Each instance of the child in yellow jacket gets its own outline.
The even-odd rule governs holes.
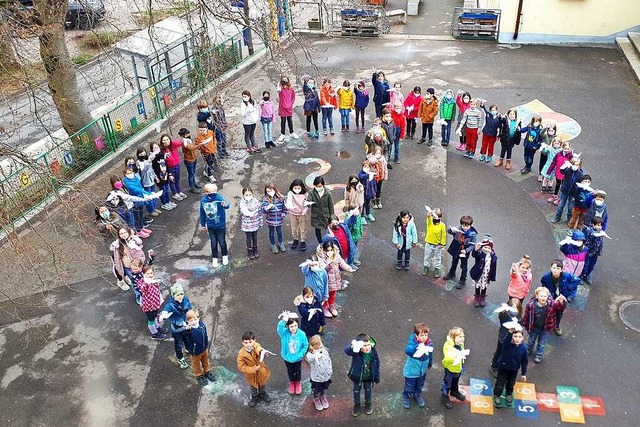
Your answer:
[[[441,264],[442,250],[446,245],[447,234],[446,230],[446,226],[442,221],[443,212],[440,208],[432,210],[426,205],[427,211],[426,226],[424,255],[422,275],[427,276],[432,265],[434,272],[434,277],[439,278],[441,274]]]
[[[337,93],[338,97],[338,105],[341,118],[341,124],[343,132],[349,132],[350,117],[350,113],[355,107],[355,96],[354,92],[351,87],[349,80],[344,80],[342,87],[338,89]]]
[[[465,338],[463,329],[459,327],[453,327],[449,332],[443,347],[443,352],[444,356],[442,363],[445,373],[441,390],[441,400],[446,409],[452,409],[452,404],[449,397],[450,395],[460,401],[465,401],[465,395],[459,391],[459,379],[463,371],[464,362],[470,350],[465,350],[464,345]]]

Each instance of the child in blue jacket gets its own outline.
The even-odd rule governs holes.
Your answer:
[[[308,260],[301,264],[300,267],[305,280],[303,285],[312,289],[315,297],[321,304],[328,300],[329,293],[328,284],[328,274],[325,268],[325,264],[314,255],[312,255]]]
[[[538,114],[534,114],[529,125],[520,129],[521,133],[526,134],[523,142],[524,152],[524,158],[525,166],[520,170],[521,174],[525,174],[531,172],[531,168],[534,160],[535,153],[540,147],[543,140],[542,135],[543,128],[542,127],[542,117]]]
[[[403,371],[403,375],[405,379],[405,385],[402,404],[405,409],[410,409],[411,404],[409,399],[414,398],[417,404],[421,408],[425,407],[425,402],[422,396],[422,391],[426,378],[427,370],[432,367],[433,356],[433,343],[429,335],[429,327],[423,323],[415,323],[413,332],[409,337],[405,350],[407,357]]]
[[[591,226],[584,225],[582,231],[585,235],[585,245],[587,249],[587,254],[582,273],[579,277],[589,285],[591,285],[590,275],[595,267],[598,258],[601,254],[603,249],[603,239],[606,234],[604,231],[604,223],[602,219],[594,216],[591,220]]]
[[[186,313],[192,309],[190,301],[185,295],[184,289],[181,284],[177,283],[171,286],[170,291],[171,295],[159,316],[159,320],[169,319],[171,335],[174,341],[174,347],[176,358],[181,369],[186,369],[190,366],[184,358],[182,349],[183,343],[186,343],[184,334],[187,325],[186,318]]]
[[[303,331],[299,329],[299,320],[297,314],[285,310],[278,318],[280,319],[277,325],[277,332],[280,337],[281,343],[281,357],[284,359],[289,379],[288,393],[292,395],[294,394],[298,395],[302,394],[301,371],[302,360],[308,349],[308,341],[307,337]]]
[[[377,342],[367,334],[361,333],[345,347],[344,351],[346,355],[350,356],[352,360],[348,375],[349,379],[353,382],[353,391],[354,405],[352,415],[356,418],[362,413],[360,391],[364,387],[365,399],[365,405],[364,412],[368,415],[372,414],[372,386],[380,382],[380,360],[375,346]]]
[[[205,195],[201,198],[200,209],[200,224],[202,231],[208,231],[210,242],[212,257],[212,268],[218,268],[218,244],[222,253],[222,265],[228,265],[228,252],[226,240],[226,209],[229,209],[230,205],[218,191],[218,186],[214,183],[209,183],[204,186],[204,191]]]
[[[210,368],[209,359],[209,340],[206,327],[200,319],[198,310],[191,309],[186,314],[187,323],[185,333],[185,346],[187,350],[191,355],[192,368],[198,384],[201,386],[207,385],[208,381],[215,381],[215,376]]]
[[[466,284],[467,269],[468,263],[468,259],[472,252],[477,236],[477,231],[472,225],[474,219],[470,216],[466,215],[460,218],[460,230],[456,227],[449,227],[447,232],[454,237],[447,251],[452,257],[452,262],[450,270],[443,278],[446,281],[455,278],[457,266],[460,261],[461,271],[460,279],[455,289],[462,289]]]
[[[525,383],[528,364],[528,348],[524,341],[524,333],[519,323],[516,328],[509,331],[509,335],[505,338],[501,355],[498,360],[498,376],[493,391],[495,407],[501,407],[501,396],[506,384],[506,390],[505,399],[507,406],[512,406],[514,401],[513,395],[513,391],[519,369],[521,372],[521,378]]]
[[[476,243],[472,255],[475,260],[474,266],[470,269],[470,276],[473,282],[475,288],[474,307],[484,307],[486,304],[486,296],[487,288],[490,282],[495,282],[496,278],[497,264],[497,255],[495,254],[493,241],[490,235],[486,235],[480,243]]]
[[[545,274],[541,277],[541,284],[548,289],[552,298],[557,299],[561,297],[568,303],[572,302],[576,295],[577,289],[581,281],[579,277],[563,270],[563,262],[560,260],[555,260],[551,262],[550,271]],[[555,318],[555,327],[554,331],[558,336],[562,335],[560,324],[566,304],[558,307]]]
[[[364,116],[365,110],[369,103],[369,94],[365,86],[364,80],[362,80],[357,83],[354,93],[355,93],[355,104],[356,126],[356,133],[365,133],[365,121]],[[362,124],[360,127],[360,123]]]
[[[418,241],[417,230],[411,215],[408,210],[403,210],[396,218],[393,229],[392,242],[397,247],[397,260],[396,269],[399,270],[403,268],[403,256],[404,258],[404,270],[410,270],[410,252],[411,248],[415,247]]]

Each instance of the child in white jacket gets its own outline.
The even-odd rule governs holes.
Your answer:
[[[308,351],[306,355],[306,359],[310,366],[310,381],[314,399],[315,408],[319,411],[329,408],[329,404],[325,396],[325,392],[331,383],[332,369],[332,362],[329,354],[327,350],[323,345],[320,335],[315,335],[310,338]]]
[[[244,130],[244,138],[248,153],[252,154],[256,152],[261,152],[261,149],[257,145],[254,134],[257,124],[260,119],[260,107],[253,99],[250,92],[247,90],[242,91],[241,118]]]

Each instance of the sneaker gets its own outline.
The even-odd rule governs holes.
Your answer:
[[[459,391],[451,391],[450,395],[458,400],[462,402],[464,402],[466,399],[465,395],[463,394]]]
[[[281,134],[278,139],[277,142],[281,143],[284,142],[285,136],[284,134]]]
[[[195,188],[198,189],[202,189],[205,187],[201,185],[197,182],[195,184]]]
[[[558,327],[554,329],[555,334],[558,336],[562,336],[563,332],[561,328],[559,327]]]
[[[123,280],[117,280],[116,284],[121,290],[126,291],[130,289],[130,286]]]
[[[154,211],[148,214],[153,217],[157,217],[161,214],[159,212],[154,210]]]
[[[330,311],[333,316],[336,317],[338,316],[338,312],[336,308],[335,304],[331,304],[329,308]]]
[[[470,159],[473,159],[475,155],[474,153],[469,152],[468,156],[466,156]]]
[[[402,404],[403,408],[408,409],[410,409],[411,408],[410,399],[405,397],[403,397]]]
[[[456,284],[455,288],[458,289],[462,289],[466,284],[466,280],[461,280],[463,279],[459,280],[458,284]]]
[[[293,250],[297,249],[299,244],[299,241],[296,239],[294,239],[290,247]]]
[[[371,415],[372,413],[372,402],[365,402],[365,407],[364,411],[366,415]]]
[[[264,402],[268,403],[272,400],[265,390],[264,389],[259,392],[258,397],[264,401]]]
[[[357,267],[361,266],[362,262],[357,259],[353,261],[353,265],[355,265]]]
[[[488,163],[492,162],[492,157],[488,156],[485,158],[485,162]]]
[[[323,129],[323,135],[326,135],[324,136],[328,135],[328,133],[327,129]]]
[[[367,220],[370,222],[375,222],[375,218],[374,218],[373,214],[369,213],[371,214],[367,215]]]
[[[184,356],[183,358],[178,360],[179,365],[180,369],[182,369],[184,370],[189,368],[189,364],[188,363],[185,359]]]
[[[428,146],[432,146],[433,145],[433,141],[434,140],[430,139],[427,144]]]
[[[225,266],[229,264],[229,261],[228,256],[223,256],[222,259],[222,265]]]
[[[553,203],[556,200],[557,196],[553,195],[552,196],[547,199],[547,200],[549,203]]]
[[[323,311],[324,314],[326,318],[333,318],[333,314],[330,312],[328,308],[324,308]]]
[[[321,399],[318,397],[313,399],[314,405],[316,410],[321,411],[324,409]]]
[[[396,264],[396,268],[397,270],[401,270],[402,269],[402,265],[401,261],[398,261]]]
[[[434,278],[439,278],[441,275],[441,270],[439,268],[435,268],[434,271]]]
[[[174,209],[174,207],[168,204],[165,204],[161,205],[161,208],[166,210],[170,210]]]
[[[400,164],[400,160],[398,159],[399,160],[394,160],[395,165],[396,164]]]
[[[506,405],[509,406],[513,406],[513,404],[514,400],[513,395],[506,395],[505,397]]]
[[[355,403],[357,404],[354,404],[352,412],[353,417],[357,417],[361,415],[362,412],[360,403]]]
[[[156,213],[161,214],[162,212],[162,211],[156,208],[155,211]]]
[[[541,183],[543,181],[543,177],[542,175],[538,175],[537,180],[537,181]]]
[[[478,160],[480,162],[484,162],[486,158],[486,157],[484,154],[480,156]]]
[[[280,251],[284,253],[285,251],[286,253],[286,246],[284,242],[283,242],[281,243],[280,243],[279,247]]]
[[[162,341],[167,339],[169,337],[165,334],[163,334],[159,332],[155,333],[157,334],[152,334],[151,337],[153,340]]]
[[[425,266],[423,266],[421,273],[422,276],[427,276],[429,272],[429,267]]]
[[[253,155],[253,150],[251,148],[247,148],[247,153],[251,155],[252,153]]]
[[[450,280],[454,279],[456,275],[448,273],[443,277],[443,280],[447,281]]]
[[[441,398],[441,402],[446,409],[450,409],[452,408],[452,404],[448,395],[442,395]]]
[[[137,233],[137,236],[141,238],[145,238],[145,239],[149,237],[149,234],[144,232],[144,230],[143,232],[142,230]]]
[[[320,398],[321,400],[322,406],[323,404],[323,409],[328,409],[329,407],[329,403],[327,399],[323,394]]]
[[[170,201],[166,204],[172,207],[173,208],[177,207],[177,204],[173,202]]]
[[[212,268],[218,268],[219,264],[219,262],[218,258],[212,258],[212,260],[211,264]]]
[[[333,135],[335,135],[334,129],[332,127],[330,130],[330,134]]]
[[[501,397],[499,396],[494,396],[493,399],[494,407],[499,408],[501,407]]]
[[[253,151],[259,153],[261,153],[262,152],[260,148],[258,147],[254,147]]]
[[[456,146],[456,150],[460,151],[464,151],[465,149],[465,145],[461,144],[459,144]]]
[[[421,138],[418,142],[418,144],[423,144],[426,140],[423,138]]]
[[[305,241],[302,241],[300,244],[300,251],[304,252],[305,251],[307,250],[307,246]]]
[[[270,245],[270,246],[272,253],[277,254],[279,253],[279,249],[277,245],[273,244],[274,245]]]
[[[291,137],[297,139],[299,138],[298,134],[294,132],[290,134]]]
[[[250,408],[254,408],[257,404],[258,400],[258,395],[252,395],[250,400],[248,404],[248,405]]]
[[[199,386],[205,386],[209,383],[208,382],[204,375],[197,377],[196,379]]]
[[[591,279],[587,276],[581,275],[580,277],[584,283],[590,286],[592,285]]]
[[[197,188],[191,188],[189,191],[190,193],[195,194],[201,194],[202,192],[202,190]]]
[[[173,199],[180,201],[182,200],[181,195],[180,197],[179,193],[177,194],[175,194],[171,197],[173,197]]]
[[[553,204],[556,206],[560,205],[559,204],[560,199],[558,198],[555,200],[554,200]]]
[[[536,363],[540,363],[542,360],[542,356],[540,356],[536,355],[534,359],[535,364]]]
[[[346,280],[342,280],[341,285],[340,291],[346,290],[349,286],[350,282],[349,282]]]
[[[417,404],[420,408],[424,408],[426,405],[424,398],[423,399],[422,395],[416,395],[414,397]]]

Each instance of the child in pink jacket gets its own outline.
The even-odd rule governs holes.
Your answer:
[[[346,289],[348,282],[344,281],[344,287],[341,277],[341,271],[355,272],[341,257],[339,249],[335,244],[330,241],[325,241],[323,244],[318,246],[316,252],[319,260],[324,262],[328,277],[329,296],[327,301],[323,302],[324,314],[326,318],[336,317],[338,314],[335,302],[335,295],[338,290]]]
[[[531,271],[532,265],[528,255],[524,255],[519,262],[513,263],[511,267],[511,279],[508,288],[509,299],[516,298],[522,303],[530,289],[532,281],[532,275]]]
[[[285,137],[285,124],[288,124],[290,136],[294,138],[298,138],[298,135],[294,132],[292,119],[293,113],[293,109],[295,102],[295,92],[291,85],[289,78],[285,76],[283,76],[278,84],[278,99],[279,103],[278,108],[278,114],[280,117],[280,125],[281,133],[278,139],[279,144],[283,142]]]

